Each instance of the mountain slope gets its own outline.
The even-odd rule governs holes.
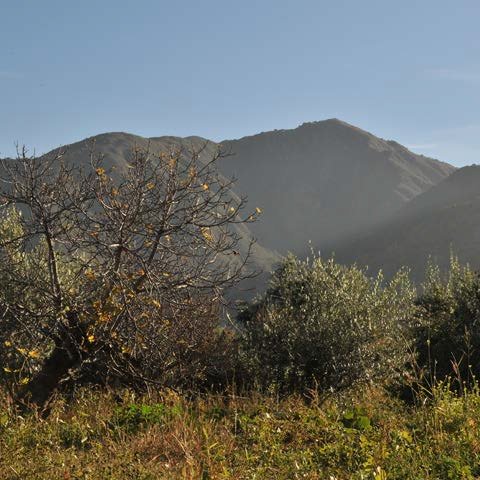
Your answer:
[[[152,153],[168,152],[182,148],[186,156],[193,150],[199,153],[200,161],[210,161],[218,149],[218,145],[201,137],[188,137],[184,138],[167,136],[163,137],[149,138],[118,132],[101,134],[54,150],[44,156],[50,156],[59,151],[63,151],[63,158],[67,164],[88,167],[90,163],[90,154],[93,148],[95,155],[103,155],[103,166],[108,169],[113,167],[118,172],[126,169],[132,156],[132,149],[136,147],[143,148],[149,148]],[[256,242],[251,251],[249,271],[260,272],[270,272],[275,264],[279,259],[279,255]],[[253,235],[247,224],[233,224],[232,229],[240,238],[238,249],[241,253],[246,253]],[[244,290],[257,288],[264,283],[265,275],[243,282],[235,292],[238,297],[247,297],[252,295]],[[237,194],[231,189],[230,194],[235,199],[240,200]],[[247,204],[247,210],[254,211],[254,206]]]
[[[475,228],[477,212],[475,196],[477,169],[456,171],[453,166],[413,153],[394,141],[386,141],[358,128],[335,119],[304,124],[295,129],[273,131],[239,139],[222,142],[222,149],[234,155],[219,160],[218,166],[226,177],[235,176],[239,179],[230,195],[235,198],[246,193],[250,210],[260,206],[264,213],[255,224],[235,226],[242,239],[241,251],[246,249],[250,239],[255,236],[259,241],[253,249],[252,269],[269,272],[280,257],[276,252],[292,251],[301,255],[308,251],[308,241],[323,254],[336,250],[339,261],[368,264],[374,269],[382,268],[389,272],[404,264],[412,266],[416,272],[423,269],[424,258],[430,253],[447,259],[451,242],[456,242],[457,252],[473,260],[475,243],[479,233]],[[155,152],[178,148],[201,151],[200,159],[209,160],[220,145],[200,137],[163,137],[147,138],[119,132],[103,134],[66,146],[65,160],[78,165],[89,163],[89,151],[94,146],[96,152],[105,155],[105,165],[121,170],[127,167],[133,147],[149,148]],[[259,279],[248,285],[260,286],[263,282]]]
[[[424,269],[430,255],[442,267],[447,267],[452,250],[463,261],[471,263],[474,268],[480,267],[480,167],[476,165],[459,169],[443,181],[426,192],[413,199],[387,221],[371,229],[368,233],[334,248],[338,260],[345,263],[357,262],[362,265],[368,265],[372,272],[382,268],[388,276],[404,265],[411,267],[413,279],[419,280],[423,279]]]
[[[111,132],[97,135],[65,146],[48,153],[49,155],[59,150],[65,150],[64,158],[79,165],[88,163],[90,150],[93,149],[95,153],[104,155],[104,162],[107,167],[115,167],[119,169],[123,169],[127,166],[132,153],[132,148],[137,147],[145,149],[149,147],[152,152],[168,152],[177,148],[183,148],[187,150],[202,150],[201,158],[206,159],[210,158],[216,151],[218,147],[215,143],[203,138],[194,136],[183,138],[170,136],[147,138],[123,132]]]
[[[252,230],[262,243],[282,252],[289,250],[299,253],[307,251],[309,239],[316,248],[342,240],[389,217],[411,199],[438,183],[455,170],[452,166],[411,152],[396,142],[383,140],[358,128],[335,119],[304,124],[294,130],[278,130],[236,140],[222,142],[223,147],[234,154],[222,163],[222,171],[238,178],[237,189],[248,196],[250,204],[261,207],[264,212],[264,220],[252,226]]]

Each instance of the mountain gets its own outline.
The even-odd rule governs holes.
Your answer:
[[[368,265],[371,272],[381,269],[389,276],[405,264],[412,269],[412,277],[418,281],[422,279],[429,256],[443,268],[447,268],[451,251],[464,262],[468,262],[475,268],[480,268],[480,166],[475,165],[458,169],[447,178],[426,192],[414,198],[388,220],[376,226],[366,233],[333,248],[337,260],[346,263],[356,262],[361,265]]]
[[[65,163],[87,168],[90,164],[90,155],[92,148],[96,155],[103,155],[103,166],[108,169],[114,167],[116,172],[126,170],[132,155],[133,147],[148,148],[154,153],[167,152],[178,149],[183,149],[185,153],[192,151],[200,152],[199,157],[200,161],[209,161],[218,150],[219,146],[215,143],[203,138],[194,136],[184,138],[168,136],[151,138],[146,138],[122,132],[115,132],[97,135],[54,150],[44,155],[46,157],[62,151]],[[253,279],[245,280],[235,291],[236,297],[247,298],[251,296],[250,290],[254,290],[264,284],[267,274],[272,270],[274,265],[280,258],[278,254],[266,248],[257,242],[252,246],[249,271],[264,273]],[[249,224],[235,224],[231,227],[241,239],[238,246],[239,253],[246,253],[253,235],[249,228]],[[239,201],[240,197],[231,189],[230,195]],[[252,205],[247,205],[247,210],[253,210]]]
[[[219,147],[230,155],[219,160],[218,165],[222,175],[238,177],[230,194],[235,198],[247,196],[250,209],[258,207],[264,212],[254,224],[235,226],[242,239],[241,250],[246,249],[250,238],[258,238],[252,257],[252,269],[269,273],[284,252],[291,251],[301,256],[309,251],[309,244],[324,255],[335,252],[339,262],[367,264],[374,270],[381,268],[390,273],[402,265],[411,266],[415,272],[423,271],[424,259],[431,253],[446,263],[451,243],[460,256],[475,261],[475,247],[480,237],[480,203],[475,190],[480,181],[479,167],[456,170],[453,166],[412,152],[398,143],[381,139],[368,132],[336,119],[317,122],[306,123],[294,129],[265,132],[235,140],[226,140],[220,144],[195,136],[183,138],[170,136],[147,138],[120,132],[101,134],[64,147],[66,160],[78,165],[89,162],[89,152],[93,145],[97,153],[103,153],[105,166],[121,170],[127,167],[133,146],[148,148],[155,152],[168,151],[174,148],[201,151],[200,159],[209,160]],[[265,276],[247,285],[261,288]]]
[[[221,169],[227,175],[239,178],[235,189],[247,195],[250,204],[263,209],[263,219],[250,227],[261,243],[281,252],[292,251],[296,253],[307,252],[309,239],[315,249],[342,241],[388,218],[401,208],[405,203],[434,186],[454,171],[454,166],[414,153],[394,141],[386,141],[358,128],[336,119],[304,124],[292,130],[276,130],[234,140],[222,141],[223,149],[234,154],[222,162]]]
[[[77,165],[88,165],[90,152],[93,149],[96,154],[100,154],[104,156],[104,164],[108,167],[114,167],[120,170],[124,170],[127,166],[131,157],[133,148],[137,147],[145,149],[149,147],[152,152],[167,152],[177,148],[183,148],[187,150],[194,150],[198,151],[202,150],[200,157],[205,159],[211,158],[218,148],[217,144],[201,137],[193,136],[183,138],[179,137],[169,136],[147,138],[123,132],[113,132],[96,135],[51,151],[45,155],[51,155],[59,151],[64,151],[64,159]]]

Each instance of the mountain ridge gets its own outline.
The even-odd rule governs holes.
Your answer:
[[[388,277],[403,266],[410,267],[412,278],[417,281],[423,281],[426,264],[431,259],[445,270],[448,266],[451,253],[457,255],[461,261],[469,263],[476,268],[480,267],[480,164],[460,168],[434,187],[413,199],[398,212],[386,221],[377,225],[369,231],[352,240],[330,248],[329,253],[335,253],[335,257],[342,263],[357,263],[363,266],[368,266],[372,273],[382,269]]]
[[[368,132],[337,119],[331,119],[322,121],[305,123],[294,129],[268,131],[236,140],[224,140],[221,145],[235,155],[223,162],[223,170],[229,176],[238,177],[237,188],[248,196],[251,201],[264,209],[266,221],[251,227],[261,241],[282,252],[292,249],[297,252],[306,250],[309,239],[318,246],[339,241],[359,230],[374,224],[386,218],[408,201],[437,183],[454,171],[455,167],[443,162],[413,153],[396,142],[383,140]]]
[[[435,198],[438,187],[446,182],[450,197],[441,191],[439,200],[445,197],[447,204],[458,203],[455,196],[466,195],[466,201],[475,194],[476,180],[470,180],[471,187],[465,187],[470,174],[447,163],[415,153],[394,140],[385,140],[339,119],[329,119],[313,122],[306,122],[295,128],[268,131],[218,143],[199,136],[178,137],[169,135],[148,138],[124,132],[105,132],[53,150],[46,155],[63,150],[68,161],[79,163],[88,161],[90,149],[104,155],[107,167],[126,168],[133,147],[149,148],[154,152],[178,149],[201,151],[200,158],[207,160],[220,148],[227,155],[217,163],[223,176],[239,178],[230,194],[235,198],[246,196],[251,209],[258,207],[264,211],[259,221],[237,229],[246,242],[252,238],[258,239],[253,256],[254,269],[269,272],[284,253],[291,251],[300,256],[308,253],[310,248],[326,253],[337,251],[339,261],[369,263],[372,269],[387,267],[390,272],[402,260],[417,268],[422,251],[415,256],[409,253],[412,242],[404,230],[413,227],[407,222],[417,222],[414,226],[425,247],[437,251],[430,234],[416,224],[422,221],[422,215],[432,215],[450,228],[451,219],[438,214],[442,209]],[[430,225],[435,237],[442,238],[436,226]],[[258,289],[264,278],[252,285]],[[462,221],[469,223],[463,211]],[[406,252],[400,248],[403,240]],[[457,191],[453,185],[459,183]]]

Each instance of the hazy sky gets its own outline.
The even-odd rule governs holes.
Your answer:
[[[304,122],[337,117],[382,137],[396,140],[417,152],[460,165],[480,162],[480,0],[291,0],[190,0],[128,0],[0,0],[0,156],[12,155],[16,141],[42,153],[60,145],[106,131],[125,131],[145,136],[176,135],[199,135],[216,140],[230,139],[277,128],[293,128]]]

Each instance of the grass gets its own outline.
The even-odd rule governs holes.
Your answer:
[[[398,479],[480,479],[480,393],[476,390],[457,395],[441,384],[417,406],[408,406],[379,389],[360,389],[330,399],[290,397],[281,400],[257,394],[242,397],[210,395],[192,400],[167,391],[139,398],[125,391],[122,399],[108,393],[84,390],[68,405],[61,399],[57,400],[49,417],[45,420],[33,415],[22,417],[14,414],[5,395],[0,398],[0,478],[6,480],[47,479],[123,480],[184,479],[370,479],[375,480]]]

